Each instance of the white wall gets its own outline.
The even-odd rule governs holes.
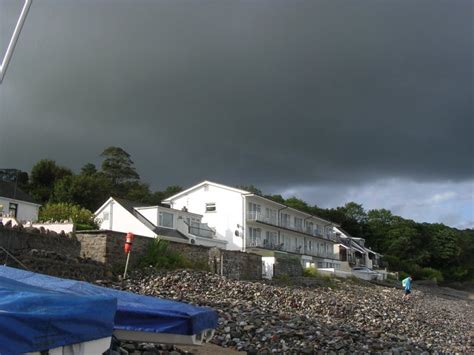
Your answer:
[[[159,207],[156,206],[152,207],[137,207],[136,210],[148,220],[156,226],[158,226],[158,208]],[[175,220],[172,222],[176,223]]]
[[[73,222],[69,223],[70,222],[64,223],[59,223],[61,222],[56,223],[52,222],[54,223],[28,223],[24,225],[40,229],[41,228],[58,233],[64,232],[65,233],[71,233],[75,231],[75,227]]]
[[[204,216],[201,221],[216,229],[216,238],[228,241],[227,249],[234,250],[242,250],[243,244],[243,240],[242,229],[240,229],[240,236],[234,236],[238,225],[243,226],[243,211],[242,209],[243,199],[240,193],[216,186],[210,185],[204,185],[184,195],[179,196],[171,201],[171,207],[180,210],[184,207],[190,212]],[[216,203],[216,212],[206,212],[206,203]]]
[[[18,204],[17,215],[17,220],[23,222],[29,221],[30,222],[34,222],[38,220],[39,205],[34,204],[22,201],[0,197],[0,203],[3,207],[3,215],[9,214],[9,207],[10,203],[14,203]]]
[[[263,269],[263,277],[270,280],[273,278],[273,274],[275,261],[275,257],[262,257]]]
[[[156,237],[155,233],[148,228],[132,215],[129,211],[124,208],[118,203],[112,200],[96,215],[100,223],[99,228],[105,230],[111,230],[126,233],[131,232],[135,234],[150,237]],[[108,220],[104,219],[104,213],[109,213]]]

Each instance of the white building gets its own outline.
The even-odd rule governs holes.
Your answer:
[[[38,213],[41,205],[36,203],[30,196],[17,187],[16,183],[10,182],[0,181],[0,222],[5,217],[12,217],[22,223],[27,222],[34,222],[38,220]]]
[[[202,221],[215,229],[217,238],[226,241],[229,249],[253,252],[262,255],[266,272],[266,277],[272,277],[275,255],[279,253],[290,254],[300,257],[303,267],[315,266],[321,268],[339,268],[339,261],[334,252],[334,235],[333,231],[334,223],[287,206],[247,191],[207,181],[205,181],[162,201],[166,205],[179,210],[185,208],[189,211],[203,216]]]
[[[160,237],[162,239],[183,243],[187,243],[226,249],[227,242],[217,239],[214,230],[210,228],[205,224],[201,223],[202,216],[198,214],[188,212],[184,210],[177,210],[159,206],[149,206],[139,203],[135,203],[127,200],[111,197],[95,212],[95,216],[99,222],[99,228],[103,230],[109,230],[126,233],[131,232],[135,234],[152,238]]]
[[[334,232],[338,241],[334,246],[334,252],[338,255],[341,262],[341,269],[350,271],[353,267],[366,267],[370,269],[375,269],[379,268],[379,264],[381,257],[381,255],[370,249],[365,246],[365,239],[352,237],[351,235],[339,227],[334,227]]]

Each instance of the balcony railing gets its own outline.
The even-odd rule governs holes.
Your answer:
[[[259,248],[263,249],[272,250],[282,251],[304,255],[314,256],[316,257],[336,259],[336,254],[330,252],[326,252],[314,250],[310,250],[301,245],[298,246],[281,243],[277,243],[264,239],[262,240],[258,239],[256,240],[247,240],[246,245],[247,248]]]
[[[247,214],[247,219],[250,221],[258,221],[273,225],[278,226],[278,223],[276,218],[269,217],[260,212],[256,211],[249,211]]]
[[[201,237],[208,238],[215,238],[215,231],[211,229],[205,224],[193,225],[189,225],[185,222],[188,228],[188,232],[189,234]]]
[[[272,250],[283,250],[283,243],[277,243],[264,239],[262,240],[258,239],[256,240],[247,240],[246,245],[247,248],[260,248]]]

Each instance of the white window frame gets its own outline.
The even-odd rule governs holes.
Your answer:
[[[259,228],[249,227],[248,231],[249,233],[249,240],[251,245],[254,246],[259,246],[261,243],[261,229]]]
[[[205,204],[205,212],[208,213],[215,213],[217,211],[217,207],[215,202],[210,202]]]
[[[294,216],[294,226],[296,230],[300,230],[301,232],[303,229],[303,218],[298,217]]]
[[[169,212],[161,211],[159,211],[158,223],[160,227],[172,229],[174,229],[174,214]],[[166,214],[167,215],[171,215],[171,226],[165,225],[163,224],[164,218],[162,217]]]
[[[291,216],[289,214],[283,213],[281,215],[281,226],[285,228],[288,228],[290,226]]]

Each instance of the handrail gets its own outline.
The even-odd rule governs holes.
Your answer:
[[[0,250],[2,250],[9,256],[13,259],[25,269],[28,271],[32,271],[27,267],[18,259],[7,250],[4,247],[0,246]],[[4,265],[7,266],[6,263],[7,259],[6,257]]]

